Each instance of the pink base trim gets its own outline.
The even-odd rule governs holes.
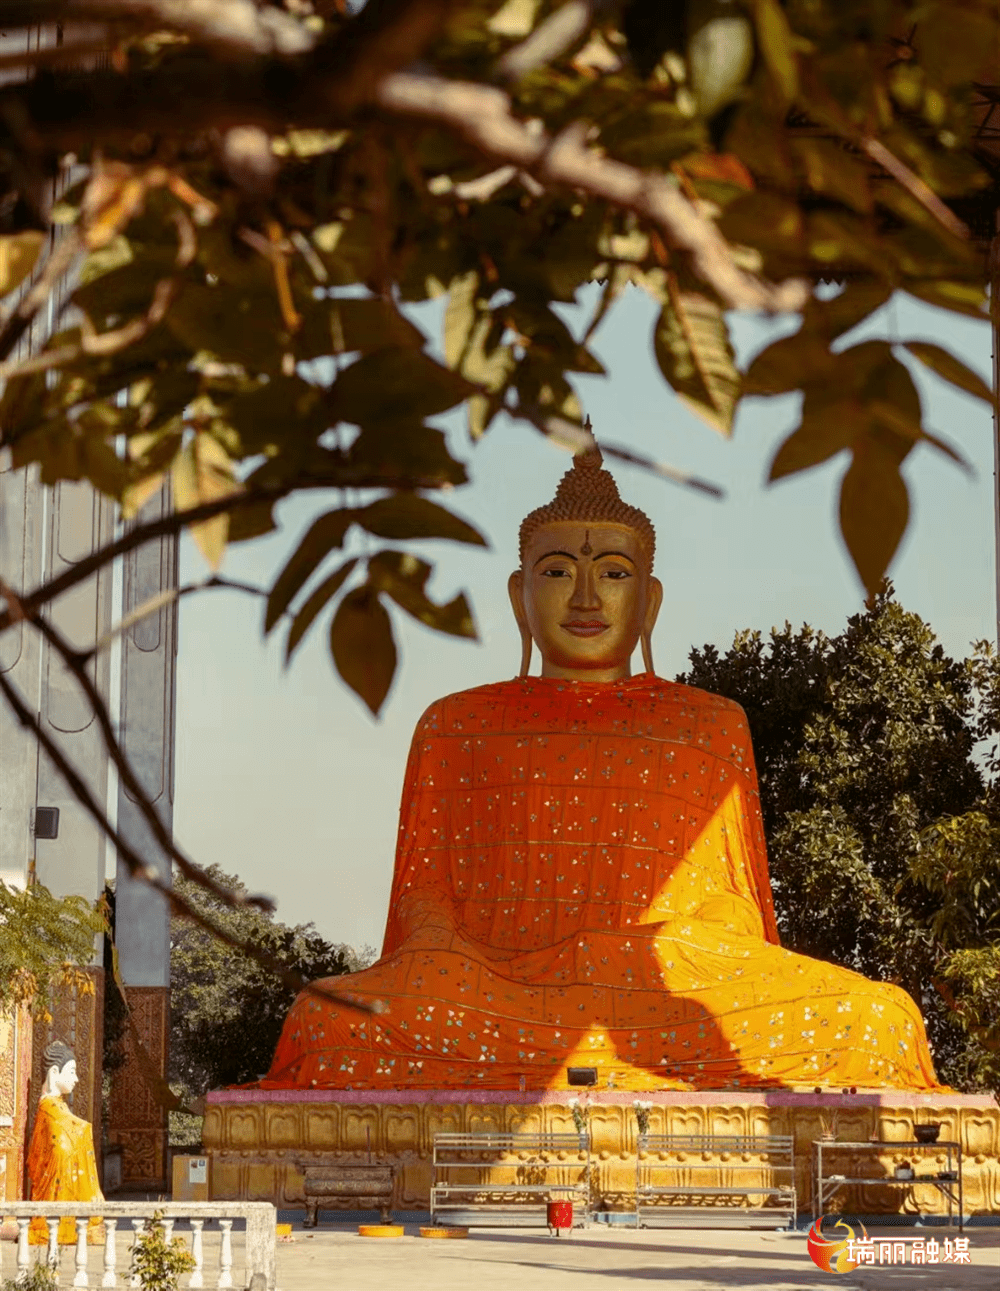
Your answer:
[[[997,1102],[991,1095],[932,1094],[890,1089],[845,1095],[834,1089],[820,1093],[786,1090],[745,1090],[636,1092],[582,1089],[572,1090],[533,1091],[424,1089],[402,1090],[376,1090],[226,1089],[207,1093],[207,1105],[290,1103],[393,1105],[400,1104],[565,1105],[574,1096],[591,1105],[630,1105],[637,1100],[659,1106],[692,1105],[826,1107],[833,1103],[842,1108],[904,1105],[908,1106],[1000,1110]]]

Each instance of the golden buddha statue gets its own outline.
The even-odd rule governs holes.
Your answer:
[[[600,1084],[637,1091],[801,1085],[938,1090],[920,1011],[904,990],[781,948],[775,923],[750,735],[742,708],[728,700],[654,675],[649,643],[663,591],[652,571],[655,539],[649,518],[624,503],[595,449],[576,457],[551,504],[529,514],[520,528],[520,564],[508,586],[523,645],[520,676],[446,697],[429,708],[416,729],[405,777],[394,877],[382,956],[371,968],[324,983],[375,1013],[304,991],[289,1012],[271,1069],[258,1088],[565,1090],[571,1065],[596,1067]],[[629,662],[640,641],[646,671],[632,677]],[[542,653],[542,676],[528,676],[532,645]]]
[[[97,1202],[104,1200],[100,1186],[90,1123],[72,1113],[63,1100],[79,1083],[73,1049],[61,1041],[53,1041],[45,1050],[46,1075],[27,1156],[27,1171],[31,1186],[31,1200]],[[44,1218],[34,1218],[29,1227],[29,1241],[33,1244],[48,1244],[48,1230]],[[59,1223],[58,1240],[62,1245],[76,1242],[75,1220],[65,1216]],[[99,1240],[103,1227],[99,1218],[91,1218],[89,1225],[88,1240]]]

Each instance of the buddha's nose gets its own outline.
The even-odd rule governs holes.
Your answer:
[[[595,609],[600,607],[600,603],[593,566],[590,562],[584,562],[577,570],[573,593],[570,602],[570,607],[576,609]]]

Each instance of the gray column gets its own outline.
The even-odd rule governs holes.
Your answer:
[[[104,891],[106,838],[43,752],[39,752],[37,805],[59,808],[58,838],[35,840],[37,878],[58,896],[78,894],[95,901]],[[108,757],[102,733],[78,682],[47,642],[42,643],[41,724],[81,774],[102,806],[107,802]],[[52,492],[47,528],[46,582],[112,540],[114,504],[96,493],[89,483],[61,481]],[[50,603],[49,618],[74,647],[89,648],[111,629],[113,572],[109,564]],[[89,665],[90,674],[106,703],[109,695],[110,657],[106,648]]]
[[[126,754],[168,831],[172,829],[177,606],[175,601],[136,622],[121,638],[121,677],[120,728]],[[142,880],[133,879],[120,856],[117,865],[116,904],[117,944],[122,978],[128,987],[169,987],[169,911],[165,899]],[[161,592],[177,586],[177,539],[171,535],[146,544],[123,557],[123,617]],[[123,837],[170,883],[171,863],[155,842],[131,795],[119,784],[118,828]],[[169,510],[169,495],[166,487],[141,510],[136,522],[149,522]]]
[[[4,701],[0,700],[0,881],[21,888],[26,882],[34,846],[32,830],[38,769],[37,744],[33,735],[24,731]],[[13,471],[0,459],[0,575],[18,592],[30,590],[40,582],[44,493],[38,482],[36,469]],[[33,713],[40,708],[40,657],[38,633],[28,624],[17,623],[0,635],[0,671],[17,689]]]

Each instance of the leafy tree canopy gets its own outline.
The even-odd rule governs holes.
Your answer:
[[[101,904],[93,905],[81,896],[54,897],[44,885],[36,883],[23,888],[14,888],[0,882],[0,1013],[28,1004],[46,1017],[55,989],[75,988],[86,994],[93,994],[93,983],[84,969],[93,962],[96,936],[105,930],[105,918]]]
[[[171,985],[172,1019],[169,1078],[189,1099],[213,1088],[255,1080],[269,1068],[285,1018],[296,993],[252,957],[253,950],[265,951],[310,981],[339,975],[360,968],[369,955],[323,941],[311,924],[288,927],[254,906],[233,907],[191,880],[178,877],[174,883],[192,905],[248,948],[249,955],[236,952],[190,920],[174,916],[171,922]],[[246,895],[246,886],[214,865],[208,869],[209,876],[231,892]]]
[[[889,587],[832,639],[808,627],[773,630],[766,642],[759,632],[741,632],[724,655],[710,645],[691,652],[691,670],[678,679],[737,699],[747,713],[756,753],[777,917],[783,945],[903,986],[922,1006],[942,1079],[966,1090],[1000,1086],[1000,839],[995,752],[983,767],[982,741],[997,736],[998,660],[984,642],[965,662],[948,658],[927,624],[900,606]]]
[[[965,222],[996,206],[995,160],[977,144],[996,66],[999,16],[992,0],[454,0],[286,0],[283,5],[245,0],[0,0],[0,24],[9,36],[48,21],[60,37],[3,57],[27,78],[0,91],[0,289],[10,297],[0,332],[0,440],[20,466],[38,462],[44,481],[88,479],[132,517],[167,478],[207,558],[217,566],[226,544],[271,530],[275,501],[299,489],[352,488],[355,501],[328,511],[306,534],[269,593],[265,630],[285,624],[288,656],[322,617],[339,673],[378,712],[397,663],[388,602],[444,633],[475,635],[466,597],[439,605],[425,591],[431,566],[395,545],[424,537],[483,543],[477,529],[431,497],[467,479],[432,418],[464,402],[473,441],[487,433],[501,410],[569,446],[580,446],[584,418],[573,375],[603,371],[587,343],[629,284],[648,292],[660,308],[652,341],[666,384],[720,434],[729,434],[741,397],[804,392],[802,419],[770,466],[774,481],[844,453],[839,524],[867,590],[876,590],[909,520],[902,461],[924,445],[960,461],[960,451],[927,431],[911,369],[917,363],[982,400],[991,392],[958,357],[916,337],[904,344],[844,339],[897,289],[961,314],[985,318],[986,260]],[[737,370],[725,316],[731,308],[799,312],[801,328]],[[69,272],[72,288],[44,350],[27,357],[14,348]],[[442,365],[404,306],[446,295]],[[575,335],[557,310],[595,279],[604,285],[595,316]],[[90,571],[85,562],[27,600],[30,611]],[[364,556],[345,550],[358,530],[391,544]],[[57,173],[78,177],[53,207],[47,196]],[[840,283],[839,295],[813,291],[822,279]]]

